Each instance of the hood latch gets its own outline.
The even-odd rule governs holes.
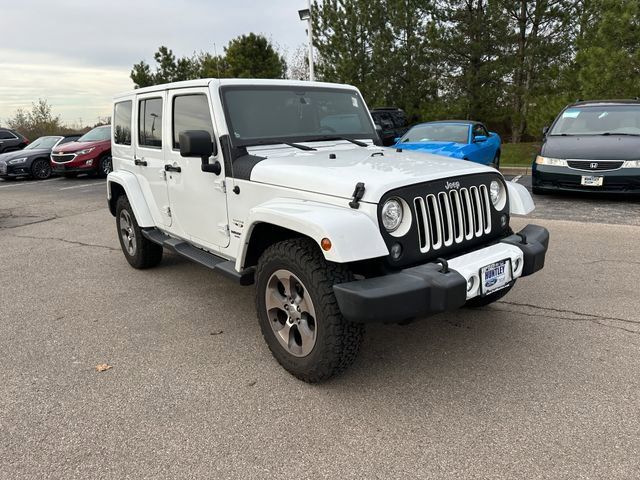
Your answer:
[[[358,182],[355,187],[353,194],[353,198],[351,202],[349,202],[349,206],[354,209],[358,209],[359,207],[359,202],[362,198],[364,196],[365,190],[365,184],[362,182]]]

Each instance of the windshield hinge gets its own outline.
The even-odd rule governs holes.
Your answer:
[[[362,182],[358,182],[355,187],[353,194],[352,193],[353,198],[351,202],[349,202],[349,206],[354,209],[358,209],[359,207],[359,202],[362,198],[364,196],[365,190],[365,184]]]
[[[221,223],[219,224],[218,225],[218,231],[228,238],[229,235],[229,225],[225,223]]]
[[[215,188],[222,192],[222,193],[226,193],[226,185],[225,180],[218,180],[214,182],[215,186]]]

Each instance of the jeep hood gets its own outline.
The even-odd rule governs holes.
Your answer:
[[[264,158],[251,169],[250,180],[257,182],[345,198],[351,198],[357,183],[362,181],[365,185],[365,193],[362,202],[378,203],[381,197],[388,191],[408,185],[446,178],[454,180],[459,176],[484,172],[495,172],[494,169],[471,162],[415,151],[398,152],[394,149],[374,146],[362,147],[350,144],[312,142],[305,145],[315,147],[318,151],[304,151],[289,147],[249,147],[249,154]],[[335,158],[330,158],[330,154],[335,154]]]

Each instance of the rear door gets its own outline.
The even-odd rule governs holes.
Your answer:
[[[217,145],[217,155],[207,159],[208,163],[219,161],[222,167],[221,175],[201,171],[202,158],[185,158],[180,155],[179,134],[189,130],[203,130],[209,132],[214,143],[218,141],[214,126],[212,110],[208,94],[209,89],[204,87],[172,90],[168,91],[167,106],[168,118],[166,124],[168,129],[165,139],[170,142],[165,148],[166,162],[173,169],[167,173],[170,201],[174,224],[172,228],[178,235],[187,237],[200,246],[215,250],[229,245],[229,235],[227,211],[227,200],[224,184],[224,164],[221,148]]]
[[[136,100],[135,117],[137,136],[136,134],[132,170],[136,175],[143,191],[156,225],[168,227],[172,225],[172,213],[170,207],[165,168],[165,155],[163,147],[163,125],[166,108],[166,91],[160,91],[137,96]]]

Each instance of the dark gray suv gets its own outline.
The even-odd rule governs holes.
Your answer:
[[[22,149],[29,143],[28,139],[19,133],[13,130],[5,128],[0,128],[0,153],[9,152]]]

